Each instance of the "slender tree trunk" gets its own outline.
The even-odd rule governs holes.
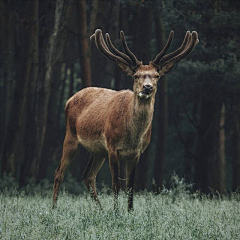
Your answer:
[[[82,85],[83,87],[87,87],[91,86],[91,78],[90,59],[90,58],[89,37],[87,33],[87,22],[86,5],[86,1],[84,0],[79,0],[77,3],[79,23],[79,44],[80,60],[82,76]]]
[[[67,66],[68,65],[64,64],[64,75],[61,81],[60,96],[58,109],[57,114],[58,124],[57,128],[59,132],[60,130],[60,122],[61,116],[64,111],[64,104],[65,106],[64,98],[64,94],[66,85],[67,77]],[[72,93],[69,93],[68,96],[71,97],[70,94]]]
[[[44,142],[44,144],[41,156],[42,156],[39,165],[38,175],[37,176],[33,176],[36,181],[37,182],[38,182],[46,177],[49,164],[51,162],[57,161],[56,160],[57,153],[60,153],[61,143],[62,143],[63,131],[60,131],[62,130],[58,128],[58,121],[61,119],[56,119],[56,113],[57,113],[56,109],[58,109],[58,94],[56,90],[51,92],[49,101],[47,121],[46,128],[46,134]],[[62,68],[61,67],[62,63],[58,61],[54,64],[52,73],[52,77],[53,81],[51,85],[52,89],[56,89],[55,85],[60,82],[61,75],[61,71],[58,70]],[[63,111],[64,107],[62,107],[62,112],[65,112]]]
[[[232,140],[232,144],[233,150],[232,161],[233,177],[232,181],[233,191],[240,189],[240,103],[238,103],[234,106],[233,117],[233,121]]]
[[[222,194],[226,192],[225,179],[225,105],[226,104],[222,103],[219,119],[219,133],[218,138],[217,155],[216,172],[217,170],[216,185],[216,189],[218,189],[219,193]]]
[[[14,68],[14,64],[15,60],[14,56],[15,52],[15,23],[14,14],[11,8],[12,1],[8,1],[7,6],[8,4],[7,10],[8,14],[7,18],[7,36],[5,35],[7,39],[7,60],[6,58],[7,64],[7,69],[6,88],[6,99],[5,104],[6,102],[5,121],[5,125],[9,122],[12,100],[13,89],[14,83],[14,72],[15,74]]]
[[[15,99],[13,98],[14,88],[13,89],[14,83],[15,65],[14,67],[15,60],[15,56],[16,52],[15,45],[16,32],[15,30],[16,20],[14,16],[15,4],[11,3],[13,2],[9,0],[7,1],[2,1],[0,7],[0,12],[1,16],[0,20],[1,22],[0,26],[1,32],[1,37],[0,41],[1,53],[0,60],[1,58],[0,66],[1,76],[3,84],[1,88],[1,114],[0,118],[1,122],[1,137],[0,158],[3,159],[2,164],[2,172],[8,172],[6,169],[6,164],[7,158],[5,155],[6,151],[10,146],[11,143],[10,139],[13,139],[14,135],[9,135],[9,130],[10,126],[9,122],[12,121],[12,110],[13,112],[12,104]],[[15,118],[15,127],[17,120]],[[13,8],[11,10],[10,4]]]
[[[4,81],[5,77],[5,61],[4,61],[6,53],[4,51],[6,44],[7,41],[5,40],[1,37],[0,44],[0,50],[1,54],[0,55],[0,80],[1,84],[0,89],[0,99],[1,103],[4,103],[5,99],[5,89],[6,85]],[[2,168],[2,164],[4,145],[5,131],[6,127],[5,118],[6,107],[5,104],[1,104],[0,107],[0,123],[1,121],[0,128],[0,160],[1,158],[0,165],[0,176],[1,178]],[[1,21],[0,30],[0,36],[4,36],[6,23],[5,8],[5,3],[2,1],[0,1],[0,23]]]
[[[118,15],[119,21],[119,30],[117,31],[116,38],[116,43],[119,43],[118,45],[116,44],[116,46],[120,51],[122,48],[121,44],[119,40],[119,36],[120,30],[124,30],[124,33],[129,35],[132,36],[132,24],[128,22],[129,18],[129,14],[130,16],[132,12],[132,9],[127,6],[126,4],[122,3],[120,3],[119,10],[119,17]],[[129,81],[127,80],[125,75],[121,73],[117,67],[115,67],[115,89],[117,90],[126,89],[130,89],[132,88],[131,81]],[[131,45],[132,52],[134,50]]]
[[[26,118],[26,140],[25,144],[26,148],[26,154],[22,162],[20,173],[20,185],[24,184],[27,178],[32,175],[30,171],[31,164],[34,157],[34,152],[36,144],[35,139],[31,136],[35,136],[37,127],[35,118],[36,114],[36,107],[35,109],[36,104],[37,94],[36,95],[37,89],[37,84],[39,72],[39,4],[38,0],[33,1],[32,11],[33,17],[31,23],[31,59],[32,59],[31,63],[31,67],[30,76],[31,82],[29,86],[28,92],[27,109],[28,109]]]
[[[70,69],[71,72],[70,75],[69,90],[69,99],[72,95],[73,97],[74,91],[74,64],[71,64]]]
[[[39,116],[38,121],[37,141],[38,143],[36,152],[36,156],[32,162],[31,171],[33,175],[34,176],[38,176],[39,166],[41,159],[43,147],[45,139],[46,128],[48,113],[49,102],[51,91],[51,80],[53,65],[56,60],[56,53],[57,53],[56,49],[58,41],[58,37],[63,11],[64,4],[65,0],[57,0],[56,2],[55,15],[55,20],[54,25],[53,32],[50,36],[49,40],[47,57],[46,64],[46,70],[43,85],[43,94],[41,108],[39,113],[38,113],[41,118]]]
[[[193,160],[194,158],[191,152],[191,150],[195,141],[194,137],[192,133],[189,133],[186,138],[185,147],[184,165],[184,177],[187,183],[192,182],[193,182],[193,176],[192,178],[193,172]]]
[[[18,42],[16,43],[22,46],[16,49],[16,68],[11,70],[11,75],[16,71],[18,74],[18,80],[16,83],[16,87],[14,97],[13,105],[12,105],[10,117],[7,129],[7,135],[5,143],[3,167],[3,172],[9,173],[16,178],[19,179],[20,170],[25,154],[25,138],[27,130],[26,125],[27,111],[28,113],[27,105],[29,94],[30,76],[33,53],[33,46],[31,43],[31,39],[34,33],[32,22],[33,18],[33,11],[35,2],[26,9],[27,16],[26,18],[29,23],[27,28],[23,22],[17,24],[19,30],[18,35]],[[15,32],[15,28],[12,24],[9,31]],[[11,59],[11,65],[15,60],[15,59]],[[12,9],[11,9],[9,14],[11,15]],[[22,12],[18,15],[21,16]],[[11,51],[14,52],[12,47]],[[13,94],[13,91],[10,92]]]
[[[147,63],[151,60],[150,48],[150,44],[152,37],[151,32],[152,18],[151,9],[150,9],[146,6],[144,7],[140,7],[136,10],[135,14],[136,25],[131,26],[138,29],[132,29],[134,45],[136,49],[131,50],[138,53],[138,59],[143,61],[145,65]],[[147,189],[148,185],[148,175],[149,167],[148,150],[145,150],[145,153],[142,154],[140,158],[136,173],[136,190],[142,190]]]
[[[99,1],[97,0],[93,0],[92,3],[92,7],[90,17],[89,30],[88,35],[91,36],[94,32],[96,26],[97,16]],[[92,46],[94,46],[93,44]],[[90,48],[91,50],[91,47]]]
[[[95,86],[106,87],[105,80],[105,69],[109,62],[107,59],[102,57],[95,45],[96,44],[90,43],[91,49],[91,60],[92,78],[93,86]],[[91,26],[92,30],[92,31],[89,36],[93,34],[95,30],[95,29],[99,28],[103,30],[104,32],[106,29],[106,22],[108,6],[108,2],[106,1],[98,1],[98,7],[96,12],[96,16],[95,25],[93,29]],[[109,19],[107,19],[108,21],[109,23]]]
[[[13,142],[12,149],[8,158],[7,163],[7,169],[9,169],[13,176],[17,179],[19,179],[20,169],[23,162],[24,157],[25,153],[25,138],[27,129],[26,128],[27,107],[27,103],[29,95],[28,95],[30,79],[30,75],[32,60],[32,46],[30,45],[27,51],[27,54],[25,70],[25,75],[23,89],[21,102],[18,119],[18,123],[17,126],[18,126]]]
[[[200,124],[198,134],[198,139],[196,149],[195,175],[196,187],[198,189],[205,193],[213,193],[217,191],[222,194],[225,190],[225,155],[224,143],[225,141],[223,124],[224,126],[224,108],[221,103],[203,99],[200,112]]]
[[[119,17],[120,7],[120,3],[115,1],[112,1],[110,7],[108,17],[110,21],[108,22],[112,24],[107,24],[106,26],[107,32],[109,32],[113,41],[114,45],[117,46],[116,42],[119,42],[119,31],[120,33],[119,24]],[[116,76],[116,71],[119,77],[121,75],[121,74],[117,68],[115,62],[109,61],[108,61],[105,68],[104,81],[105,87],[107,87],[114,88],[115,86],[116,80],[119,80],[119,78],[115,78]]]
[[[8,1],[1,1],[0,4],[0,37],[1,35],[0,44],[0,73],[1,87],[0,98],[1,102],[0,109],[0,123],[1,121],[0,128],[0,159],[4,159],[4,148],[7,138],[7,132],[9,120],[9,113],[11,110],[11,100],[9,95],[10,91],[9,86],[13,86],[13,78],[11,83],[10,81],[9,74],[13,74],[14,70],[12,65],[14,61],[9,63],[9,58],[13,58],[15,51],[14,46],[15,30],[13,20],[13,14],[10,10],[8,6],[9,5]],[[2,173],[4,166],[4,161],[2,161],[0,168]]]
[[[156,148],[156,156],[154,170],[155,189],[153,190],[158,193],[161,187],[163,182],[164,172],[164,166],[166,159],[167,137],[168,115],[168,106],[167,85],[166,76],[162,76],[158,86],[156,109],[159,111],[156,113],[158,126],[157,125]],[[157,47],[160,51],[165,45],[165,39],[164,28],[162,20],[157,14],[154,19],[156,31]]]

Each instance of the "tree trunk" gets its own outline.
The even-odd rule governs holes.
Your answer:
[[[89,37],[87,33],[87,22],[86,5],[86,1],[84,0],[79,0],[77,3],[79,23],[79,41],[78,39],[79,46],[80,60],[82,76],[82,87],[87,87],[91,86],[91,82],[90,55],[89,41]]]
[[[216,169],[217,173],[216,182],[216,188],[220,194],[222,194],[226,192],[225,181],[225,105],[226,104],[222,103],[219,119],[219,133],[218,137],[217,156]]]
[[[14,89],[14,81],[16,70],[15,62],[16,50],[15,46],[16,36],[15,25],[16,27],[16,21],[13,9],[15,10],[15,4],[12,3],[12,1],[2,1],[0,6],[1,12],[0,11],[1,16],[0,20],[1,22],[0,29],[1,39],[0,43],[1,53],[0,60],[1,60],[0,64],[1,78],[3,85],[1,88],[1,112],[0,117],[1,127],[1,138],[0,136],[1,143],[0,154],[0,158],[3,159],[1,168],[2,172],[6,172],[9,173],[10,169],[6,170],[7,164],[7,160],[8,156],[5,156],[11,147],[12,142],[16,129],[17,122],[17,118],[12,119],[13,111],[13,104],[16,98],[17,97],[13,97]],[[21,88],[23,85],[21,80],[18,81],[21,82]],[[13,127],[15,131],[10,132]]]
[[[69,99],[72,95],[73,97],[74,91],[74,64],[71,64],[70,69],[71,72],[70,75],[69,90]]]
[[[106,58],[102,56],[102,55],[96,47],[94,43],[90,42],[91,50],[91,60],[92,78],[93,86],[104,87],[107,85],[105,79],[105,70],[110,61]],[[95,29],[99,28],[103,30],[103,33],[106,29],[106,18],[109,23],[109,19],[107,19],[108,3],[107,1],[98,1],[98,7],[96,12],[95,27],[91,26],[92,30],[92,32],[90,32],[89,36],[93,34],[95,30]]]
[[[6,14],[6,5],[5,1],[0,1],[0,23],[1,21],[0,28],[0,34],[1,38],[0,43],[0,53],[1,51],[0,58],[0,80],[1,84],[0,89],[0,100],[2,104],[0,106],[0,123],[1,121],[0,128],[0,159],[3,159],[3,155],[5,138],[7,124],[5,123],[6,107],[5,101],[6,97],[5,95],[6,91],[6,84],[4,80],[5,78],[6,80],[6,60],[5,62],[6,57],[6,53],[5,49],[7,49],[6,44],[7,46],[7,40],[8,39],[1,37],[5,35],[6,31]],[[2,168],[2,162],[0,162],[0,176],[1,178]]]
[[[186,138],[185,144],[184,148],[185,147],[184,164],[184,177],[187,183],[192,182],[193,182],[193,161],[194,157],[191,152],[191,148],[192,149],[195,142],[195,134],[189,133]]]
[[[25,75],[23,89],[21,102],[18,119],[18,125],[17,123],[18,128],[15,135],[13,142],[12,149],[8,158],[7,163],[7,169],[9,169],[13,176],[17,179],[19,179],[20,169],[24,158],[25,150],[25,137],[27,129],[26,128],[27,107],[28,95],[30,79],[30,75],[32,59],[31,53],[32,55],[32,46],[30,45],[27,51],[27,56],[25,70]]]
[[[16,21],[15,23],[14,13],[11,8],[10,6],[12,1],[8,1],[7,8],[8,15],[7,18],[7,35],[6,33],[7,41],[7,60],[6,58],[7,64],[7,69],[6,88],[6,98],[5,105],[6,103],[5,120],[5,126],[9,121],[10,117],[10,113],[12,101],[13,88],[14,84],[14,77],[15,70],[14,72],[14,67],[15,57],[14,59],[15,51],[15,31],[16,31],[15,27]]]
[[[34,14],[33,14],[36,2],[34,2],[25,9],[27,16],[21,12],[19,12],[19,17],[26,17],[25,21],[28,23],[27,27],[24,21],[18,23],[18,29],[18,42],[16,43],[20,45],[16,52],[16,67],[15,71],[17,72],[18,79],[15,92],[14,101],[11,110],[11,115],[8,126],[7,131],[7,137],[5,145],[5,157],[3,167],[3,172],[10,173],[19,181],[20,171],[25,155],[25,150],[26,146],[25,142],[27,129],[26,122],[29,109],[28,108],[29,95],[30,83],[30,75],[32,66],[33,56],[33,46],[32,41],[34,34],[34,29],[33,20]],[[12,27],[11,31],[15,31],[15,27]],[[12,74],[14,71],[12,68]]]
[[[124,33],[130,35],[131,38],[132,34],[132,27],[131,23],[128,22],[129,17],[132,13],[132,9],[124,3],[120,3],[119,10],[119,14],[118,19],[119,23],[119,29],[116,34],[116,42],[118,45],[116,43],[116,46],[119,50],[123,50],[122,46],[119,40],[120,30],[124,30]],[[127,89],[131,89],[132,87],[132,82],[128,80],[126,76],[116,67],[115,68],[115,90]],[[129,40],[128,43],[131,47],[132,51],[135,51],[129,43]]]
[[[57,119],[56,116],[58,112],[58,99],[59,94],[57,93],[55,85],[59,85],[61,76],[61,71],[58,70],[62,68],[61,67],[62,63],[58,61],[54,64],[52,72],[52,79],[53,81],[51,85],[54,90],[54,91],[51,92],[49,101],[47,121],[46,128],[46,135],[44,140],[44,144],[39,165],[38,175],[34,177],[36,181],[37,182],[38,182],[43,179],[46,178],[48,169],[49,163],[52,162],[56,161],[57,154],[60,154],[61,145],[63,136],[63,130],[58,128],[58,121],[60,121],[60,118]],[[63,111],[64,107],[62,107],[62,112],[65,112]],[[65,95],[67,94],[62,94]]]
[[[60,131],[61,125],[60,127],[60,122],[61,116],[64,111],[65,102],[64,101],[64,94],[66,85],[67,77],[67,66],[68,65],[64,64],[64,75],[62,79],[61,80],[60,96],[58,108],[57,115],[58,122],[57,127],[58,131]],[[70,96],[71,93],[69,93],[68,96],[71,97],[72,95]]]
[[[90,36],[94,33],[96,25],[97,17],[98,7],[99,1],[97,0],[93,0],[92,3],[92,7],[90,17],[89,30],[88,35]],[[93,44],[92,46],[94,46]],[[90,48],[91,50],[91,47]]]
[[[234,106],[233,113],[233,121],[232,140],[232,144],[233,150],[232,161],[233,177],[232,181],[233,191],[238,191],[236,190],[240,189],[240,103],[238,103]]]
[[[119,24],[119,17],[120,7],[120,3],[115,1],[112,1],[111,3],[109,12],[108,16],[109,22],[112,24],[107,24],[106,26],[107,32],[109,32],[114,44],[118,49],[118,45],[115,43],[119,42],[119,31],[120,33]],[[119,70],[116,66],[116,63],[113,61],[108,61],[105,68],[104,81],[105,87],[109,87],[113,89],[115,88],[116,82],[117,81],[119,80],[119,76],[121,76],[121,74]],[[116,76],[117,73],[117,78]]]
[[[34,157],[34,152],[36,144],[35,139],[31,136],[35,136],[37,127],[35,118],[36,114],[36,107],[37,93],[36,95],[37,88],[37,84],[39,72],[39,4],[38,0],[33,0],[33,5],[31,10],[33,15],[31,22],[31,34],[30,38],[31,44],[31,68],[30,75],[31,83],[29,84],[27,105],[26,126],[26,131],[25,135],[26,140],[24,145],[25,145],[27,151],[21,165],[19,180],[20,181],[20,185],[24,184],[24,183],[29,176],[31,164]]]
[[[225,141],[223,123],[224,125],[224,106],[220,103],[209,100],[203,99],[201,106],[200,115],[200,124],[198,132],[198,139],[196,148],[195,171],[195,176],[196,188],[201,191],[205,193],[214,193],[217,191],[222,194],[225,190],[225,160],[224,153],[225,155],[224,143]]]
[[[152,37],[151,32],[152,18],[151,9],[150,9],[146,6],[142,7],[140,7],[136,9],[135,14],[135,25],[131,26],[136,29],[132,29],[133,37],[133,43],[134,43],[131,48],[133,52],[137,53],[138,59],[143,61],[144,64],[148,63],[151,59],[150,48],[150,44]],[[136,190],[142,190],[147,189],[148,185],[148,179],[149,161],[148,157],[147,150],[145,150],[146,151],[145,153],[141,155],[137,169],[136,174]]]
[[[53,32],[50,36],[49,40],[47,56],[46,65],[46,70],[43,85],[43,92],[40,110],[38,114],[39,116],[37,126],[38,124],[37,138],[37,142],[38,144],[36,150],[36,156],[33,161],[32,163],[31,170],[32,176],[38,176],[39,166],[40,164],[45,137],[47,121],[48,114],[49,100],[51,92],[51,79],[53,66],[55,61],[56,61],[56,57],[57,49],[56,49],[58,41],[58,37],[63,11],[64,4],[65,0],[57,0],[56,2],[55,15],[55,20],[54,25]]]
[[[159,111],[156,113],[157,117],[157,121],[158,125],[157,125],[156,148],[156,155],[154,169],[155,190],[158,194],[163,182],[164,172],[164,167],[166,155],[167,141],[167,137],[168,115],[168,106],[167,85],[166,76],[162,76],[158,86],[156,109]],[[157,47],[160,51],[165,45],[165,39],[164,28],[161,17],[157,14],[154,19],[156,30]]]

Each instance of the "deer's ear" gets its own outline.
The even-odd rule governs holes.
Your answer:
[[[134,69],[133,71],[129,65],[117,60],[116,59],[116,63],[118,67],[122,72],[128,74],[126,75],[130,76],[134,74]]]
[[[174,65],[174,61],[170,61],[172,62],[169,62],[165,64],[160,68],[158,72],[159,72],[160,75],[163,75],[168,73],[173,69]]]

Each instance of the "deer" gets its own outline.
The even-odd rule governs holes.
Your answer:
[[[53,208],[55,208],[57,203],[59,188],[65,173],[79,145],[82,145],[91,155],[83,174],[83,178],[92,198],[96,201],[97,205],[101,206],[96,189],[96,177],[106,158],[108,157],[112,181],[112,186],[114,197],[114,209],[117,209],[117,201],[120,188],[120,163],[123,159],[126,163],[125,169],[126,183],[126,187],[128,194],[128,211],[133,210],[133,201],[134,181],[135,171],[141,155],[150,143],[155,98],[157,90],[157,84],[162,76],[170,72],[173,68],[175,64],[190,54],[198,43],[198,35],[196,31],[187,31],[180,47],[176,50],[170,53],[166,54],[172,42],[174,31],[172,30],[164,47],[148,65],[144,65],[142,61],[139,61],[129,48],[123,31],[120,31],[120,37],[124,52],[119,51],[113,44],[111,40],[110,36],[107,32],[104,39],[101,29],[97,29],[90,39],[104,56],[115,62],[118,68],[124,73],[133,79],[133,90],[123,90],[117,91],[110,89],[95,87],[88,87],[81,90],[74,94],[66,103],[65,109],[66,121],[66,133],[63,145],[62,156],[59,165],[55,171],[53,190]]]

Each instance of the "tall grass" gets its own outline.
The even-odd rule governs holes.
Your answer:
[[[125,193],[121,193],[119,197],[119,207],[117,211],[113,211],[113,197],[104,192],[100,194],[100,198],[103,208],[102,210],[97,208],[88,194],[83,194],[79,196],[71,195],[63,191],[60,195],[57,209],[51,209],[52,200],[50,193],[44,194],[39,193],[31,194],[24,192],[6,190],[1,192],[0,197],[0,239],[27,239],[31,240],[40,239],[112,239],[116,240],[125,239],[170,239],[202,239],[227,239],[231,240],[240,239],[240,198],[239,194],[233,194],[226,199],[217,198],[211,198],[204,196],[199,196],[191,194],[184,188],[177,187],[169,190],[165,189],[159,196],[148,192],[143,192],[135,195],[134,204],[135,211],[127,213],[127,201]]]

